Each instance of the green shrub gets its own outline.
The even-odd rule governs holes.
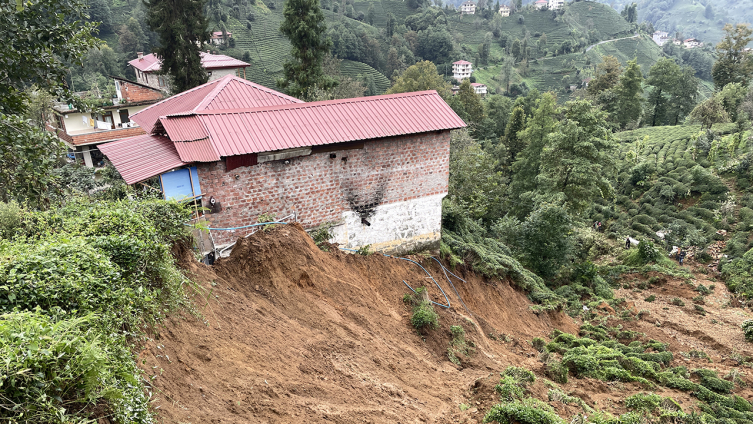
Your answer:
[[[450,329],[452,335],[452,339],[448,348],[448,357],[450,361],[457,365],[461,365],[461,361],[457,354],[460,354],[466,356],[470,356],[475,350],[471,343],[467,342],[465,338],[465,332],[462,326],[451,326]]]
[[[627,397],[624,402],[627,409],[648,412],[652,412],[660,407],[662,400],[661,396],[651,393],[639,393]]]
[[[654,302],[656,300],[656,296],[655,295],[651,295],[644,299],[647,302]]]
[[[140,423],[151,422],[147,399],[139,385],[140,375],[132,359],[123,336],[107,337],[96,331],[96,316],[90,315],[56,321],[36,311],[0,315],[0,355],[3,359],[3,369],[0,378],[0,396],[5,407],[0,408],[0,422],[59,423],[78,422],[80,417],[76,417],[77,411],[85,411],[101,403],[107,403],[116,422]]]
[[[439,327],[439,319],[438,315],[429,301],[423,301],[414,307],[411,319],[411,323],[416,329],[429,328],[435,329]]]
[[[327,243],[333,236],[331,230],[333,225],[330,223],[323,223],[313,230],[310,234],[315,243],[319,248],[323,250],[328,251]]]
[[[741,325],[741,327],[744,333],[745,339],[750,342],[753,342],[753,320],[745,320]]]
[[[723,394],[729,394],[734,387],[734,383],[729,381],[723,380],[718,377],[715,371],[704,369],[697,369],[692,372],[699,376],[701,385],[715,392]]]
[[[560,384],[566,384],[568,381],[568,368],[563,365],[561,361],[550,360],[545,363],[545,374],[553,381]]]
[[[16,202],[12,201],[8,203],[0,202],[0,239],[4,238],[9,239],[13,237],[21,226],[24,211]]]
[[[685,303],[679,298],[676,297],[671,300],[671,304],[678,306],[685,306]]]
[[[532,346],[538,351],[543,353],[546,343],[542,338],[536,337],[532,339]]]
[[[495,390],[500,396],[502,401],[509,402],[516,400],[522,399],[524,394],[524,390],[521,384],[518,383],[513,376],[506,375],[501,379],[499,384],[495,386]]]
[[[509,376],[513,377],[516,382],[524,386],[529,384],[533,384],[536,378],[534,373],[522,367],[508,366],[501,375],[505,376]]]
[[[501,424],[565,424],[566,422],[558,416],[552,407],[538,399],[528,398],[521,401],[517,400],[513,402],[499,404],[492,407],[489,412],[485,415],[483,422],[487,423],[492,422],[497,422]]]

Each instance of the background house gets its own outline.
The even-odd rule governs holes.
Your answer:
[[[225,38],[222,31],[215,31],[217,32],[213,32],[210,38],[210,43],[214,45],[221,45],[225,43]],[[227,37],[228,39],[232,38],[232,32],[226,32]]]
[[[671,40],[671,38],[667,32],[661,31],[655,31],[652,35],[652,39],[657,45],[662,46]]]
[[[511,10],[511,9],[509,6],[505,5],[501,5],[498,11],[501,16],[506,17],[510,16]]]
[[[161,67],[161,63],[157,57],[153,54],[144,55],[140,51],[137,58],[127,63],[134,68],[137,78],[137,82],[159,90],[169,91],[169,77],[157,74]],[[212,81],[217,80],[227,75],[243,76],[245,79],[245,70],[250,64],[234,58],[224,55],[218,55],[202,52],[200,54],[202,67],[206,70],[209,77],[208,81]]]
[[[546,0],[537,0],[534,4],[535,8],[538,9],[542,9],[546,7],[548,7],[548,1]]]
[[[458,81],[462,81],[464,79],[470,78],[472,71],[472,63],[464,60],[460,60],[453,63],[453,78]]]
[[[487,87],[485,84],[479,83],[471,83],[472,88],[474,89],[475,93],[483,96],[487,94]]]
[[[162,92],[147,86],[121,78],[113,77],[116,97],[96,99],[100,113],[93,113],[74,109],[71,105],[64,103],[58,103],[53,106],[54,120],[47,124],[47,129],[55,134],[68,146],[70,154],[74,156],[77,160],[89,167],[101,165],[103,157],[95,146],[103,143],[143,134],[144,130],[129,118],[136,113],[164,98]]]
[[[348,248],[357,248],[369,244],[375,250],[399,252],[437,245],[440,238],[441,202],[448,190],[450,130],[466,126],[435,91],[429,91],[306,103],[262,87],[238,93],[239,79],[227,76],[214,88],[202,86],[156,104],[133,117],[144,128],[150,128],[147,135],[110,143],[101,148],[129,185],[159,175],[164,193],[177,193],[185,197],[201,196],[205,206],[211,197],[222,206],[206,216],[212,227],[232,228],[256,223],[262,213],[273,213],[279,218],[294,213],[298,222],[310,229],[325,223],[335,223],[333,240]],[[216,246],[229,244],[248,230],[214,234]]]
[[[476,3],[469,1],[471,0],[463,2],[460,6],[460,8],[461,14],[466,15],[466,14],[471,15],[475,14],[476,7]]]
[[[564,0],[548,0],[548,8],[551,10],[556,10],[561,8],[564,7]]]

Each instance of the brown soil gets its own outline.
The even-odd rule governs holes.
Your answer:
[[[229,257],[208,268],[183,254],[181,264],[199,285],[193,302],[198,313],[173,316],[144,346],[138,360],[151,384],[152,405],[162,423],[344,423],[481,422],[486,411],[499,400],[494,390],[500,374],[508,365],[524,366],[540,376],[529,392],[544,401],[552,384],[544,380],[543,367],[529,341],[534,337],[546,337],[555,328],[576,334],[580,323],[561,313],[534,314],[526,295],[506,281],[491,281],[463,269],[456,272],[468,282],[453,282],[472,314],[467,313],[433,259],[411,257],[426,267],[444,289],[452,305],[451,309],[435,308],[440,316],[440,328],[419,333],[410,326],[410,309],[401,300],[409,291],[403,280],[413,287],[426,286],[433,300],[444,304],[444,297],[418,266],[409,262],[380,255],[365,256],[321,251],[297,224],[279,227],[241,240]],[[721,368],[733,365],[717,362],[735,348],[749,355],[753,354],[743,342],[739,324],[745,318],[741,308],[717,308],[729,295],[718,281],[713,295],[707,298],[709,314],[703,319],[692,312],[692,289],[685,289],[680,281],[667,281],[664,285],[639,292],[620,290],[617,295],[635,303],[635,308],[651,310],[643,320],[619,321],[623,326],[667,342],[680,351],[703,347]],[[572,378],[561,390],[582,398],[588,405],[615,413],[624,412],[620,399],[642,390],[638,385]],[[461,367],[449,361],[450,325],[462,325],[476,350],[468,357],[461,355]],[[567,417],[581,410],[578,406],[552,402],[560,414]],[[671,314],[661,309],[671,297],[683,297],[687,306],[681,308],[670,305]],[[657,390],[691,406],[695,401],[685,393]],[[697,359],[688,360],[676,354],[677,365],[689,362],[711,368]],[[650,290],[661,299],[651,304],[643,301]],[[708,323],[713,317],[719,324]]]

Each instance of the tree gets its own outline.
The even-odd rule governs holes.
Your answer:
[[[652,87],[648,97],[649,112],[651,116],[650,121],[652,126],[661,125],[675,125],[692,110],[695,105],[699,83],[692,69],[688,67],[682,68],[673,60],[669,58],[661,58],[650,68],[647,83]]]
[[[637,20],[637,6],[636,2],[626,6],[625,7],[621,13],[621,14],[626,21],[630,23],[635,23]]]
[[[543,52],[546,49],[548,40],[546,35],[547,34],[543,33],[542,34],[538,40],[538,47],[539,51]]]
[[[327,90],[322,89],[318,87],[313,90],[310,100],[315,101],[351,98],[358,97],[362,97],[368,88],[360,81],[341,74],[341,66],[342,60],[327,54],[324,59],[322,68],[323,73],[337,81],[337,85]]]
[[[711,4],[710,3],[706,6],[704,16],[708,19],[713,19],[714,17],[714,12]]]
[[[100,43],[91,35],[96,32],[96,24],[85,22],[86,3],[79,0],[27,0],[23,2],[0,2],[0,41],[4,47],[0,51],[0,67],[3,77],[0,81],[0,201],[7,202],[13,200],[35,207],[41,207],[47,205],[50,192],[55,188],[55,178],[51,172],[63,150],[63,143],[54,135],[39,128],[43,117],[35,124],[23,116],[30,108],[30,93],[36,91],[49,93],[56,98],[71,102],[77,107],[84,105],[67,87],[68,64],[82,67],[88,51]],[[35,83],[37,90],[24,90]]]
[[[484,42],[479,48],[479,59],[482,65],[487,65],[489,57],[492,38],[492,33],[487,33],[484,38]]]
[[[475,92],[469,80],[465,78],[459,86],[458,92],[455,97],[463,105],[463,109],[467,115],[470,122],[468,123],[476,124],[481,122],[484,117],[484,111],[483,106],[479,97]]]
[[[112,14],[108,2],[105,0],[89,0],[89,20],[92,22],[100,22],[99,28],[101,34],[108,34],[112,33]]]
[[[753,75],[753,55],[743,51],[753,39],[752,35],[753,31],[747,24],[737,24],[733,26],[727,23],[724,27],[725,35],[723,39],[716,47],[716,53],[718,58],[712,69],[712,75],[714,82],[716,88],[720,90],[729,83],[741,83],[747,87],[750,80]]]
[[[208,76],[201,64],[200,51],[202,43],[209,41],[208,22],[203,13],[206,0],[145,0],[147,11],[146,19],[150,28],[159,35],[160,46],[154,49],[154,53],[161,61],[161,74],[168,75],[170,79],[172,92],[179,93],[207,82]]]
[[[376,17],[375,14],[375,9],[373,4],[374,3],[370,4],[368,9],[367,12],[367,18],[366,18],[369,25],[374,25],[374,21]]]
[[[509,93],[510,85],[511,81],[513,77],[514,69],[514,60],[511,56],[506,56],[502,65],[500,73],[501,81],[505,89],[505,94]]]
[[[429,27],[428,29],[418,32],[418,44],[416,48],[416,54],[421,57],[432,61],[436,63],[445,63],[449,61],[453,48],[453,38],[445,28]]]
[[[286,0],[283,12],[284,19],[279,30],[290,39],[292,60],[285,63],[283,67],[285,78],[278,80],[277,85],[286,90],[288,94],[306,100],[310,98],[312,90],[316,89],[327,90],[335,86],[337,82],[322,73],[322,64],[324,57],[329,51],[331,42],[326,36],[326,26],[324,16],[319,5],[319,0]]]
[[[388,12],[387,17],[386,30],[386,34],[389,39],[393,36],[396,24],[396,20],[394,15],[390,12]]]
[[[548,137],[548,144],[542,152],[542,172],[539,177],[539,181],[542,198],[549,199],[561,199],[567,210],[576,213],[583,211],[597,197],[611,197],[612,189],[609,179],[613,165],[613,152],[614,146],[604,113],[595,109],[588,100],[569,101],[563,109],[564,119],[558,122],[554,132]]]
[[[447,101],[452,95],[451,88],[449,84],[439,75],[435,64],[429,61],[421,61],[407,68],[395,81],[392,87],[387,90],[387,94],[429,90],[435,90]]]
[[[730,83],[725,86],[717,95],[729,117],[732,122],[737,122],[738,118],[738,110],[745,98],[748,91],[741,83]]]
[[[514,60],[519,61],[522,59],[523,53],[522,55],[522,50],[521,43],[519,39],[516,39],[512,44],[511,51],[511,55],[516,59]]]
[[[513,107],[504,135],[504,143],[511,162],[515,161],[517,154],[522,151],[525,147],[524,141],[520,137],[520,133],[526,128],[526,117],[524,109],[520,106]]]
[[[729,116],[725,110],[721,100],[719,96],[713,96],[713,97],[697,105],[692,111],[690,115],[691,120],[702,124],[702,128],[706,128],[711,129],[712,125],[716,123],[722,123],[729,122]]]
[[[511,185],[510,208],[516,216],[522,219],[534,209],[533,198],[538,189],[538,176],[541,171],[541,157],[549,136],[554,130],[556,123],[555,119],[556,99],[551,93],[545,93],[541,97],[535,110],[525,129],[517,135],[523,140],[521,144],[526,146],[517,156],[512,166],[513,179]]]
[[[622,72],[622,68],[620,63],[615,56],[603,56],[602,62],[597,66],[595,78],[588,84],[587,90],[590,95],[595,95],[605,90],[612,89],[618,84],[620,76]]]
[[[614,89],[617,99],[617,112],[616,121],[621,128],[625,128],[628,123],[636,121],[640,118],[642,111],[643,95],[642,97],[643,90],[642,86],[643,78],[640,67],[637,62],[637,58],[629,61],[625,71],[620,78],[619,85]]]

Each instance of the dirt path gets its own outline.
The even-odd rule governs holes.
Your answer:
[[[596,43],[586,48],[585,52],[589,51],[593,48],[599,45],[611,42],[628,39],[634,38],[638,38],[640,34],[634,34],[633,36],[620,38],[607,40]]]

